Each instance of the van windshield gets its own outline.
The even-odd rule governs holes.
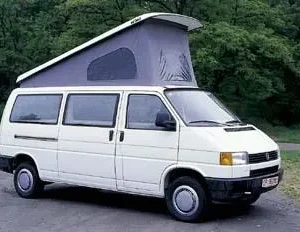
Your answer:
[[[167,97],[172,104],[175,108],[177,112],[185,123],[189,126],[197,126],[208,125],[219,126],[231,124],[241,124],[242,122],[231,112],[211,93],[198,90],[189,90],[166,90],[165,93]]]

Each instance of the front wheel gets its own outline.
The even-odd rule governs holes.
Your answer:
[[[39,178],[38,173],[35,167],[32,163],[28,162],[24,162],[19,165],[16,169],[14,173],[14,184],[16,191],[20,197],[25,198],[35,198],[39,196],[39,195],[42,191],[44,187],[42,183]]]
[[[196,222],[203,219],[207,216],[209,201],[207,195],[205,191],[199,182],[193,178],[189,177],[181,177],[171,183],[166,192],[166,200],[169,211],[173,217],[181,221],[188,222]]]

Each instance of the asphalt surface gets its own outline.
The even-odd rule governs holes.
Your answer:
[[[278,143],[279,146],[281,150],[288,151],[300,151],[300,144],[288,143]]]
[[[49,185],[41,198],[36,200],[28,200],[19,198],[15,192],[12,183],[12,175],[0,172],[0,231],[25,232],[68,231],[72,232],[83,231],[130,231],[146,232],[150,231],[179,232],[190,231],[229,232],[267,231],[278,232],[288,231],[286,232],[300,231],[300,209],[290,200],[284,197],[276,190],[263,195],[258,202],[249,208],[241,208],[224,205],[219,205],[212,208],[213,213],[209,221],[204,223],[192,224],[179,222],[174,220],[168,215],[164,201],[160,199],[140,197],[121,194],[111,193],[85,188],[60,185]]]

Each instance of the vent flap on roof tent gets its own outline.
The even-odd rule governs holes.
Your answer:
[[[150,13],[138,17],[111,30],[91,40],[44,64],[19,76],[17,80],[21,87],[44,87],[67,86],[96,86],[125,85],[129,86],[140,85],[161,86],[172,85],[197,86],[192,66],[189,48],[188,32],[202,26],[198,20],[185,16],[175,14],[159,13]]]

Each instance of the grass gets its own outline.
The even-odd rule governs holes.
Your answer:
[[[271,137],[277,142],[286,143],[296,143],[300,144],[300,125],[290,126],[292,127],[276,126],[272,126],[271,124],[265,123],[254,123],[257,127],[266,133]]]
[[[292,198],[298,203],[300,203],[300,151],[291,151],[287,152],[283,152],[281,153],[283,166],[285,172],[284,175],[283,180],[280,186],[280,190],[285,194]]]
[[[277,142],[286,143],[300,143],[300,127],[292,127],[290,128],[278,126],[276,127],[271,128],[265,132],[268,133],[269,133],[271,137],[273,137]]]

